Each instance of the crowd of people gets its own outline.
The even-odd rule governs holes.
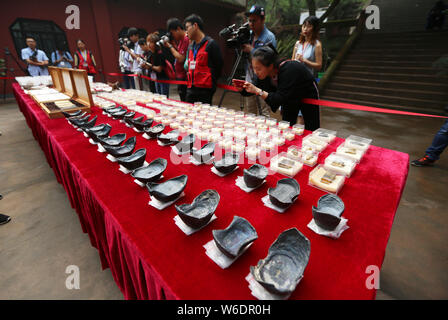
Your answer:
[[[125,39],[121,42],[118,65],[123,76],[123,87],[154,92],[169,96],[170,88],[169,80],[183,81],[187,84],[177,84],[177,89],[180,99],[187,102],[201,102],[211,104],[224,64],[221,48],[215,40],[205,33],[205,27],[202,18],[194,13],[182,21],[177,18],[169,18],[166,25],[167,35],[161,35],[157,32],[150,33],[144,38],[139,36],[138,28],[129,28]],[[281,58],[276,51],[276,37],[265,25],[265,9],[261,6],[255,5],[245,14],[250,28],[250,40],[242,45],[241,49],[246,56],[244,85],[238,89],[244,97],[246,112],[270,116],[271,112],[281,111],[283,120],[289,121],[291,125],[300,122],[305,124],[306,129],[313,130],[319,128],[319,109],[315,106],[309,106],[301,103],[302,98],[318,98],[319,94],[317,88],[315,78],[322,65],[322,47],[319,41],[319,20],[315,17],[310,17],[303,22],[300,38],[295,45],[292,59],[287,61]],[[97,71],[95,59],[83,40],[77,40],[77,50],[71,55],[61,44],[51,55],[50,61],[43,50],[36,49],[36,40],[29,36],[26,40],[27,48],[22,49],[22,59],[27,63],[30,76],[48,75],[48,65],[86,70],[89,75],[95,75]]]
[[[21,57],[28,67],[27,69],[30,76],[38,76],[49,75],[48,69],[47,67],[51,65],[64,68],[73,68],[85,70],[87,71],[89,75],[93,75],[97,74],[96,63],[93,55],[91,51],[87,49],[84,41],[80,39],[77,40],[77,49],[72,56],[69,52],[65,50],[65,46],[62,44],[57,44],[57,47],[55,51],[50,54],[51,62],[44,51],[37,48],[36,40],[31,36],[26,36],[26,43],[27,47],[21,50]]]
[[[248,56],[248,62],[245,66],[245,84],[238,89],[244,97],[247,112],[267,116],[280,109],[283,120],[289,121],[291,125],[301,121],[309,131],[316,129],[320,126],[319,108],[301,103],[302,98],[318,98],[319,95],[315,79],[322,66],[322,46],[319,40],[319,19],[313,16],[309,17],[304,21],[300,38],[295,45],[292,59],[287,61],[279,56],[276,50],[276,37],[265,25],[265,9],[261,6],[255,5],[245,14],[250,28],[250,40],[242,45],[241,50]],[[144,77],[124,76],[124,88],[140,88],[140,83],[143,89],[169,96],[169,85],[165,80],[179,80],[188,83],[177,85],[180,99],[187,102],[194,102],[198,101],[211,104],[224,63],[221,50],[217,42],[204,32],[204,22],[198,15],[192,14],[182,22],[176,18],[168,19],[166,28],[169,34],[161,38],[157,32],[149,34],[146,38],[138,38],[137,28],[130,28],[127,35],[130,45],[121,45],[119,64],[123,74],[143,75]],[[166,71],[172,69],[167,55],[174,56],[174,76],[170,77]]]

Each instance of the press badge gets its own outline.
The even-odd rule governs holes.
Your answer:
[[[195,70],[196,65],[196,61],[190,61],[189,69],[191,70]]]
[[[153,70],[150,74],[150,78],[153,80],[156,80],[157,78],[157,76],[155,72]]]

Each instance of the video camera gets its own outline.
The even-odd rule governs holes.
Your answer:
[[[123,45],[124,45],[130,49],[133,49],[134,47],[134,43],[132,42],[127,38],[119,38],[118,41],[120,46],[120,50],[124,50]]]
[[[234,24],[223,29],[218,33],[222,38],[226,39],[226,44],[228,48],[238,48],[245,44],[250,43],[250,30],[249,23],[247,22],[241,26],[237,28],[235,24]]]
[[[170,32],[166,33],[168,34],[163,35],[160,39],[156,44],[157,46],[162,47],[166,42],[174,40],[173,39],[173,38]]]

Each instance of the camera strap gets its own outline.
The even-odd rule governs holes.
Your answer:
[[[193,59],[189,64],[189,70],[193,70],[192,71],[196,69],[196,61],[197,55],[199,51],[202,46],[207,44],[208,43],[208,39],[204,38],[200,43],[196,45],[195,43],[192,44],[193,58]]]

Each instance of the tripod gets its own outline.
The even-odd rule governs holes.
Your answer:
[[[232,85],[232,79],[234,79],[236,73],[239,65],[241,63],[244,53],[241,49],[235,49],[236,54],[237,58],[233,66],[232,71],[227,81],[227,85]],[[230,92],[235,92],[231,90],[225,89],[221,97],[218,107],[221,107],[223,101],[226,94]],[[240,108],[242,112],[244,109],[244,98],[241,94],[240,97]],[[261,107],[260,103],[258,99],[257,100],[256,98],[258,111],[261,115]],[[249,70],[251,78],[253,78],[253,72],[251,68],[249,68]],[[248,64],[249,62],[247,58],[247,56],[245,59]]]
[[[12,55],[7,46],[4,48],[5,60],[4,66],[5,74],[5,78],[8,74],[8,70],[15,78],[14,69],[15,68],[12,68],[8,69],[8,57],[9,57],[15,62],[18,67],[24,74],[29,75],[29,74],[28,70],[23,68],[19,63],[17,59]],[[4,79],[3,86],[3,100],[7,99],[6,98],[6,87],[7,79]]]

